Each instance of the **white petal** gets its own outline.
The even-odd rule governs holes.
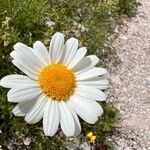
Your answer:
[[[92,100],[102,101],[106,100],[106,96],[105,93],[100,90],[96,88],[86,86],[82,85],[77,85],[77,89],[76,87],[75,93],[76,93],[84,97],[88,98]]]
[[[98,77],[100,76],[92,78],[91,78],[80,81],[78,83],[82,84],[91,85],[97,85],[104,84],[108,84],[108,80],[103,76]]]
[[[27,102],[21,102],[16,105],[12,111],[13,112],[15,116],[25,116],[30,110],[33,106],[36,101],[34,98],[33,100],[31,100]]]
[[[29,68],[27,68],[18,62],[14,60],[12,60],[12,63],[19,69],[24,73],[30,77],[32,79],[37,80],[38,77],[37,74],[32,73]]]
[[[33,65],[31,61],[27,59],[25,61],[25,58],[20,57],[17,53],[16,51],[12,51],[10,54],[10,55],[14,60],[18,62],[23,66],[25,66],[23,67],[27,69],[25,70],[29,70],[31,73],[36,74],[38,73],[39,69],[37,69],[37,68],[34,64]]]
[[[78,45],[78,40],[74,38],[71,38],[67,40],[65,44],[66,51],[65,56],[63,62],[65,65],[68,65],[74,57],[77,51]]]
[[[91,69],[82,73],[77,74],[79,73],[75,73],[77,78],[77,81],[83,80],[95,77],[103,75],[107,73],[106,69],[102,68],[97,68],[95,67]]]
[[[72,114],[74,118],[75,125],[75,129],[74,136],[78,136],[81,132],[81,127],[78,116],[77,117],[76,113],[73,113],[75,112],[71,110]]]
[[[44,110],[43,124],[44,132],[46,136],[53,136],[57,131],[59,124],[60,116],[59,118],[60,114],[58,103],[57,101],[49,100],[48,100],[46,104],[45,111]]]
[[[10,89],[8,93],[7,92],[8,101],[13,102],[19,102],[28,101],[33,99],[39,96],[41,93],[42,92],[40,88],[35,84],[29,84],[25,83],[27,84],[22,84],[11,89]]]
[[[33,51],[33,49],[21,43],[18,43],[14,45],[14,48],[16,53],[16,57],[14,57],[15,60],[16,58],[18,62],[18,58],[24,62],[24,64],[26,64],[36,71],[37,71],[42,67],[43,67],[44,64],[43,63]],[[11,55],[13,58],[12,54]]]
[[[34,52],[41,60],[44,64],[50,64],[51,62],[49,54],[47,49],[43,43],[39,41],[36,41],[33,45]]]
[[[73,69],[74,72],[81,73],[91,69],[92,68],[99,62],[99,58],[97,56],[93,55],[89,55],[89,56],[84,57]]]
[[[29,60],[26,64],[26,61],[23,61],[26,59],[23,59],[18,55],[16,51],[12,51],[10,54],[13,59],[18,62],[23,66],[25,66],[23,67],[27,69],[25,70],[29,70],[32,74],[37,74],[38,72],[38,70]]]
[[[70,108],[79,115],[82,119],[91,124],[93,124],[98,120],[98,116],[102,115],[103,111],[102,107],[95,101],[89,100],[85,98],[74,94],[67,103],[69,105],[69,109]]]
[[[72,59],[68,66],[69,69],[72,69],[75,65],[79,63],[84,56],[86,55],[87,51],[86,47],[81,47],[83,48],[79,48],[76,53],[73,59],[73,61]]]
[[[6,88],[13,88],[13,87],[23,83],[33,83],[33,81],[26,76],[25,75],[11,74],[13,75],[8,75],[1,79],[0,82],[0,86],[2,86]]]
[[[66,136],[73,136],[75,132],[75,123],[71,112],[64,102],[62,101],[63,102],[59,102],[60,114],[60,121],[61,127],[63,131]]]
[[[91,67],[92,62],[90,58],[86,57],[84,57],[72,70],[77,73],[81,73],[86,71],[90,69],[88,68],[92,68]]]
[[[86,57],[89,58],[90,58],[92,62],[91,67],[93,67],[99,62],[99,58],[95,55],[90,55]]]
[[[25,118],[25,119],[28,123],[32,124],[36,123],[42,119],[44,112],[44,108],[45,110],[46,103],[48,99],[45,95],[41,95],[41,97],[40,95],[36,102],[32,108],[27,114]]]
[[[109,84],[108,80],[100,77],[95,77],[97,78],[87,79],[89,80],[84,80],[77,82],[78,85],[82,85],[89,86],[103,90],[108,88]]]
[[[49,51],[51,58],[53,64],[58,63],[61,58],[62,54],[64,51],[64,35],[61,33],[58,32],[54,34],[51,40],[50,47],[49,46]]]
[[[101,90],[104,90],[108,88],[109,87],[108,84],[103,85],[93,86]]]

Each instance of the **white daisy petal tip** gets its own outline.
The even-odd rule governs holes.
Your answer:
[[[18,117],[24,116],[28,113],[36,101],[34,98],[33,100],[32,100],[28,102],[23,102],[19,103],[13,108],[12,113],[16,116],[20,116]]]
[[[19,48],[21,48],[25,45],[23,43],[19,42],[18,42],[13,46],[14,50],[15,50]]]
[[[13,89],[12,87],[7,94],[8,101],[11,102],[17,103],[18,102],[30,101],[31,100],[38,97],[41,93],[41,91],[39,87],[38,88],[36,84],[22,84],[17,86],[16,85]]]
[[[102,101],[106,101],[106,97],[105,98],[101,98],[98,100]]]
[[[0,86],[5,87],[5,85],[3,81],[3,79],[1,79],[0,82]]]
[[[63,36],[64,38],[64,34],[60,32],[56,32],[53,36]]]
[[[18,42],[17,43],[13,45],[14,50],[19,44],[20,44],[22,43]]]
[[[68,67],[69,69],[73,69],[83,58],[86,54],[87,52],[87,51],[86,47],[82,47],[78,49],[77,52],[71,62],[69,63]]]
[[[49,101],[51,100],[48,100],[45,107],[43,118],[43,127],[45,135],[50,136],[56,135],[54,134],[57,132],[60,120],[60,113],[59,109],[58,102],[57,102],[53,100]]]
[[[60,42],[62,40],[64,41],[64,34],[60,32],[56,32],[52,37],[51,42],[54,40],[57,40],[57,42]],[[52,46],[54,45],[50,45],[50,47]],[[59,41],[59,40],[60,40],[60,41]]]
[[[0,82],[0,86],[1,86],[5,88],[10,88],[8,85],[7,81],[6,81],[5,77],[1,79]]]
[[[58,32],[56,32],[52,37],[49,48],[49,51],[52,63],[55,64],[59,62],[62,57],[62,55],[64,52],[64,35],[62,33]]]
[[[44,44],[40,41],[35,41],[33,45],[35,44],[39,45]]]
[[[67,137],[74,136],[75,128],[75,124],[73,116],[70,110],[64,102],[63,101],[59,103],[60,115],[60,121],[61,127],[64,133]]]
[[[10,54],[10,55],[13,59],[15,51],[12,51]]]
[[[71,37],[70,40],[71,41],[77,44],[78,44],[78,39],[77,39],[73,37]]]
[[[40,121],[43,117],[45,107],[47,99],[46,98],[44,95],[41,95],[37,100],[31,109],[27,114],[25,117],[25,121],[30,124],[34,124]]]
[[[94,65],[98,64],[100,60],[96,55],[91,55],[86,57],[90,58],[93,64]]]
[[[47,49],[45,45],[40,41],[36,41],[33,45],[34,52],[41,60],[45,65],[50,64],[51,64],[51,62],[49,54]]]

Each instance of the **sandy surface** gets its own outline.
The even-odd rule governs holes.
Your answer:
[[[139,6],[138,11],[136,17],[132,18],[130,21],[124,20],[124,26],[118,26],[115,31],[119,33],[119,37],[115,40],[114,45],[117,51],[118,56],[121,61],[117,69],[110,68],[111,82],[111,86],[108,92],[109,99],[114,102],[117,107],[120,111],[120,115],[121,121],[119,129],[120,133],[119,133],[114,137],[116,144],[116,150],[150,150],[150,0],[140,0],[141,6]]]

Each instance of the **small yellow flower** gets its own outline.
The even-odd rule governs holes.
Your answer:
[[[93,143],[94,144],[96,140],[96,136],[94,134],[92,137],[91,135],[90,142],[91,143]]]
[[[93,132],[89,132],[87,135],[88,138],[91,138],[93,136]]]

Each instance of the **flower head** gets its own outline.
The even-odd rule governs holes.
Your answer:
[[[87,135],[87,137],[90,143],[95,144],[95,142],[97,138],[93,133],[94,132],[89,132]]]
[[[89,132],[87,135],[88,138],[91,138],[93,136],[93,132]]]
[[[43,119],[43,126],[45,135],[49,136],[53,136],[57,131],[59,124],[60,124],[62,130],[66,136],[75,136],[80,134],[81,130],[80,123],[78,117],[79,116],[88,123],[93,124],[97,121],[98,117],[102,115],[104,109],[95,101],[102,101],[106,99],[105,94],[101,90],[108,88],[108,81],[103,77],[106,72],[107,71],[103,68],[94,67],[100,61],[95,55],[85,56],[87,51],[85,47],[78,48],[78,40],[74,38],[70,38],[64,44],[64,35],[61,33],[55,33],[53,36],[48,50],[41,41],[37,41],[33,44],[33,48],[27,46],[21,43],[14,44],[14,51],[11,52],[12,62],[15,66],[21,70],[25,75],[13,74],[7,76],[0,80],[0,85],[6,88],[11,88],[7,95],[8,101],[18,103],[14,108],[12,112],[17,116],[24,116],[27,123],[32,124],[36,123],[42,119]]]

